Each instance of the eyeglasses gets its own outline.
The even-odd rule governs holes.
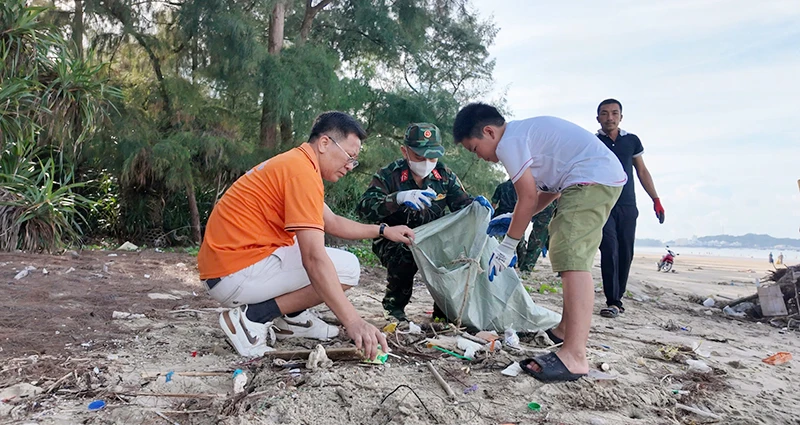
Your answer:
[[[348,163],[352,165],[353,169],[359,165],[359,161],[355,158],[352,156],[340,146],[338,142],[328,135],[326,135],[333,143],[347,155],[348,159]]]

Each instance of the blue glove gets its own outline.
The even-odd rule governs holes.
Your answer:
[[[431,199],[435,198],[437,194],[433,189],[429,188],[423,190],[411,190],[398,192],[396,198],[398,204],[403,205],[413,210],[418,211],[426,209],[432,205]]]
[[[474,198],[473,202],[477,202],[488,209],[490,213],[490,216],[494,214],[494,209],[491,204],[485,197],[481,196],[478,196]]]
[[[487,235],[492,236],[501,236],[506,234],[510,225],[513,213],[506,213],[498,216],[491,220],[487,228]]]
[[[513,268],[517,262],[516,249],[519,243],[519,240],[506,236],[500,244],[495,249],[489,261],[489,273],[488,277],[490,282],[506,268]]]

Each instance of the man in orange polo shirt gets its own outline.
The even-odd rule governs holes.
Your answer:
[[[338,335],[338,328],[327,324],[307,309],[322,303],[327,304],[347,330],[348,335],[368,358],[375,359],[378,343],[386,351],[386,337],[376,328],[362,319],[342,291],[358,284],[360,267],[357,257],[345,251],[324,247],[325,233],[341,238],[357,240],[383,237],[393,241],[410,243],[415,233],[406,226],[364,225],[336,215],[324,203],[323,179],[334,183],[358,165],[357,159],[366,133],[352,117],[342,112],[326,112],[316,118],[307,143],[269,159],[250,170],[232,185],[212,211],[198,257],[199,272],[210,296],[231,309],[220,314],[219,324],[239,354],[247,357],[260,356],[271,350],[275,339],[294,337],[328,339]]]

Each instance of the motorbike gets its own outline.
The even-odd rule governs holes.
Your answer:
[[[669,246],[666,247],[667,253],[661,259],[657,264],[658,266],[658,271],[668,272],[672,270],[674,259],[678,254],[669,249]]]

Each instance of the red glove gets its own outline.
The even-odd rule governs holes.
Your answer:
[[[656,216],[661,224],[663,224],[665,219],[665,211],[660,201],[660,198],[655,198],[654,200],[653,198],[654,205],[654,209]]]

